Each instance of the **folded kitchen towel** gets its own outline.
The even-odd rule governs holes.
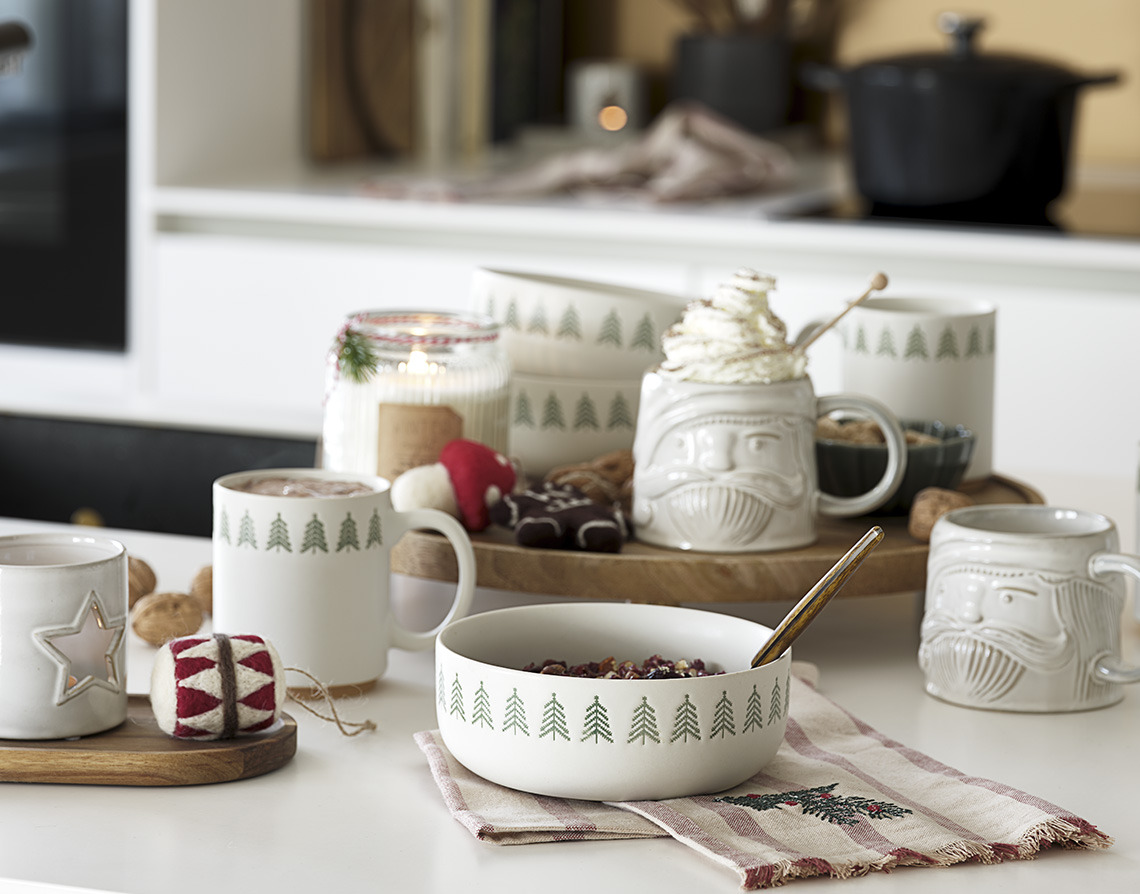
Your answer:
[[[491,783],[469,772],[447,751],[436,731],[415,734],[451,814],[479,839],[500,844],[668,835],[736,871],[745,889],[765,888],[796,878],[821,875],[845,878],[902,866],[944,866],[966,861],[989,863],[1033,857],[1043,847],[1107,848],[1113,840],[1087,821],[1037,797],[988,779],[968,776],[884,736],[815,691],[815,666],[794,662],[790,711],[785,739],[776,757],[759,773],[734,789],[714,794],[658,801],[598,803],[531,795]]]

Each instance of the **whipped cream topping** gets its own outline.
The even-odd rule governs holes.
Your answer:
[[[775,287],[775,278],[742,267],[726,282],[718,286],[711,297],[689,302],[680,320],[663,334],[662,345],[666,358],[658,369],[665,378],[720,384],[780,382],[804,377],[806,369],[806,356],[788,344],[785,324],[770,311],[767,293]]]

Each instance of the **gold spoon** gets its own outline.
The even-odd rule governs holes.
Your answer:
[[[866,557],[885,536],[881,527],[874,526],[823,576],[782,620],[769,639],[752,660],[751,667],[758,667],[777,659],[807,627],[815,617],[855,572]]]

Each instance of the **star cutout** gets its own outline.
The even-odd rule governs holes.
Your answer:
[[[125,632],[125,620],[113,625],[108,623],[106,610],[98,594],[93,590],[88,593],[70,626],[37,629],[32,633],[37,643],[57,665],[58,693],[56,704],[60,705],[93,687],[103,688],[115,693],[121,691],[123,682],[121,645]]]

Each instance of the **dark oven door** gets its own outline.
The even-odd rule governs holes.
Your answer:
[[[127,0],[0,0],[0,342],[123,351],[127,340],[127,220]]]

